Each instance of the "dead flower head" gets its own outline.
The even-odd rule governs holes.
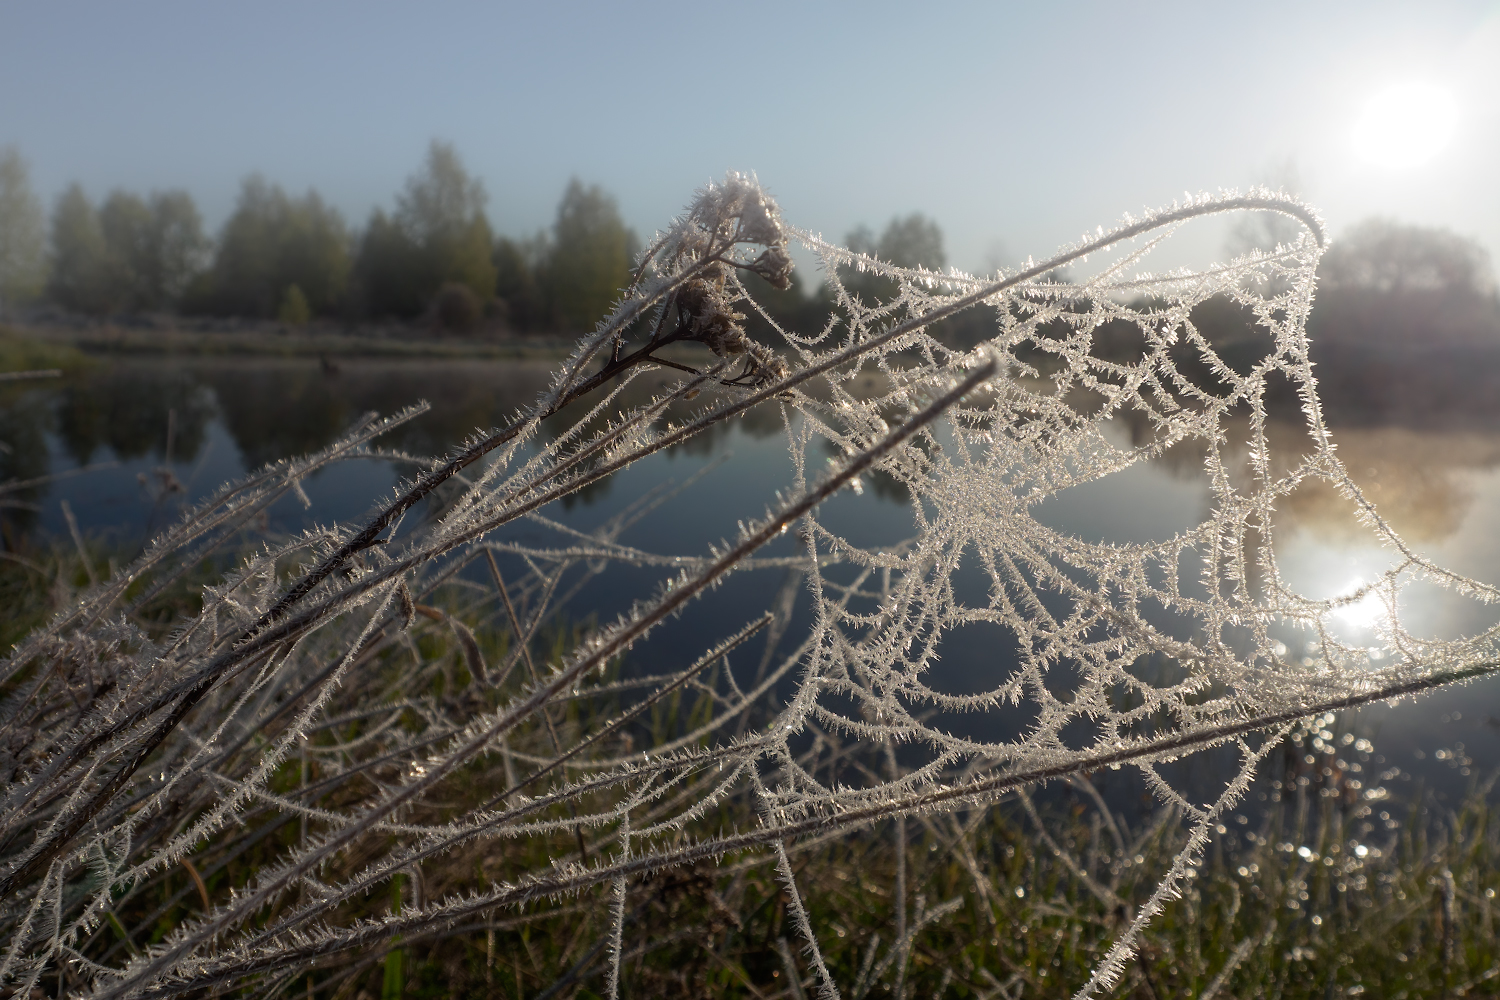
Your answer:
[[[672,297],[680,323],[672,339],[702,342],[721,358],[744,356],[744,370],[726,382],[733,384],[763,384],[786,376],[787,366],[769,348],[751,341],[742,325],[747,315],[734,308],[747,294],[735,277],[736,269],[752,272],[780,291],[790,288],[793,264],[778,207],[753,176],[730,171],[721,185],[712,183],[699,191],[690,209],[658,243],[647,259],[656,256],[671,270],[693,272]],[[759,255],[751,257],[741,247],[763,247]]]

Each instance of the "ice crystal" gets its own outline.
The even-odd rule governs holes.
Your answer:
[[[791,228],[755,179],[735,174],[705,190],[643,256],[634,284],[529,411],[418,469],[368,524],[312,531],[252,555],[203,593],[203,610],[167,636],[147,634],[133,613],[273,501],[325,466],[378,453],[369,442],[412,414],[362,421],[331,447],[227,486],[9,656],[0,715],[0,922],[6,929],[0,981],[21,992],[66,963],[72,991],[101,997],[166,996],[278,981],[327,959],[482,920],[564,911],[584,892],[602,893],[598,975],[613,994],[634,934],[669,932],[632,921],[638,883],[653,873],[721,861],[774,868],[800,941],[776,945],[794,987],[799,952],[818,996],[861,995],[879,981],[901,994],[915,937],[960,903],[909,899],[900,869],[896,927],[871,939],[855,983],[835,982],[797,883],[797,850],[886,822],[972,813],[1043,780],[1129,765],[1189,823],[1188,845],[1080,991],[1087,996],[1115,981],[1143,926],[1182,886],[1208,837],[1247,788],[1258,762],[1296,719],[1488,673],[1496,662],[1493,631],[1454,641],[1418,637],[1400,620],[1401,591],[1418,581],[1493,602],[1495,588],[1445,571],[1406,545],[1344,471],[1321,413],[1304,333],[1324,231],[1308,207],[1268,191],[1198,197],[1093,234],[1044,261],[987,277],[899,268]],[[547,518],[546,505],[760,405],[780,408],[793,475],[777,506],[704,553],[647,553],[619,536],[666,494],[652,495],[588,535]],[[1095,543],[1046,525],[1036,511],[1047,498],[1188,446],[1199,450],[1213,499],[1202,521],[1161,541]],[[293,847],[152,947],[92,945],[117,910],[225,833],[258,838],[273,814],[297,821]],[[1347,495],[1393,564],[1377,581],[1335,600],[1304,596],[1283,578],[1274,541],[1277,503],[1314,481]],[[652,630],[669,629],[726,575],[765,570],[787,575],[766,608],[746,608],[694,662],[618,679],[607,668]],[[1141,274],[1141,262],[1179,227],[1205,215],[1272,211],[1300,225],[1296,240],[1198,271]],[[581,583],[619,567],[662,572],[658,589],[552,658],[536,640]],[[902,544],[862,547],[826,527],[819,504],[877,475],[909,495],[913,534]],[[784,329],[746,292],[745,273],[787,288],[794,241],[819,260],[838,311],[826,329]],[[980,689],[956,695],[932,679],[947,636],[982,623],[1013,639],[1015,663],[998,659]],[[535,841],[548,862],[433,896],[422,890],[424,866]],[[1208,805],[1195,804],[1161,775],[1159,763],[1225,744],[1243,761]],[[668,343],[706,344],[716,359],[636,406],[623,393]],[[1211,299],[1239,310],[1261,345],[1254,360],[1226,358],[1193,318]],[[634,721],[684,690],[707,706],[685,730],[641,746]],[[1335,616],[1372,595],[1378,602],[1381,656],[1340,640]],[[1273,448],[1266,401],[1271,386],[1289,387],[1302,409],[1303,439]],[[959,733],[933,721],[934,712],[1011,718],[1021,708],[1027,723]],[[485,649],[462,613],[479,608],[510,637],[500,652]],[[537,433],[543,419],[587,396],[591,411],[550,438]],[[358,902],[391,885],[413,886],[389,912],[359,914]],[[569,704],[623,704],[586,731],[567,721]],[[850,272],[886,279],[889,296],[856,296],[839,279]],[[471,608],[425,604],[442,584],[473,591]],[[1316,656],[1294,656],[1280,638],[1291,628],[1318,639]],[[458,655],[433,658],[415,638],[444,630]],[[439,514],[403,534],[404,513],[430,496]],[[984,335],[957,347],[951,322],[976,315]],[[785,649],[798,596],[811,601],[811,622]],[[977,567],[988,583],[980,596],[954,583],[961,567]],[[984,893],[989,879],[960,837],[955,850]],[[497,530],[525,518],[555,544]],[[705,392],[697,413],[673,425],[663,415]],[[759,550],[789,532],[800,550],[775,557]],[[1110,262],[1076,281],[1056,276],[1093,258]],[[724,666],[761,648],[758,671]],[[832,763],[863,758],[860,781]],[[1159,678],[1140,671],[1148,661],[1176,665]],[[776,341],[752,337],[751,315]],[[1041,841],[1077,870],[1044,829]]]

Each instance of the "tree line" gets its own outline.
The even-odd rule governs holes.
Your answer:
[[[321,317],[352,322],[430,319],[453,331],[469,331],[488,321],[523,330],[578,330],[593,327],[628,281],[639,241],[622,220],[616,201],[601,188],[573,179],[565,188],[552,229],[525,240],[495,234],[485,213],[487,193],[450,144],[434,141],[421,167],[409,177],[391,209],[376,209],[358,231],[313,189],[298,197],[256,173],[244,180],[235,208],[215,239],[208,236],[192,196],[180,189],[141,195],[117,189],[96,205],[75,182],[56,200],[49,221],[31,188],[25,163],[13,148],[0,153],[0,309],[40,302],[94,317],[169,311],[189,315],[276,319],[293,325]]]
[[[377,208],[357,231],[315,191],[295,196],[257,174],[245,179],[235,209],[214,240],[208,237],[193,198],[182,189],[140,195],[116,189],[97,205],[74,183],[57,199],[48,222],[17,150],[0,150],[0,310],[40,300],[71,311],[96,316],[157,312],[272,319],[295,325],[317,317],[352,322],[425,320],[460,333],[492,324],[522,331],[579,331],[592,328],[628,281],[640,244],[605,190],[573,180],[566,186],[551,229],[521,240],[494,233],[486,215],[487,193],[450,144],[434,141],[389,210]],[[1320,266],[1319,301],[1309,326],[1316,345],[1485,347],[1500,344],[1500,303],[1488,257],[1478,243],[1448,231],[1373,219],[1353,227],[1334,243]],[[942,230],[934,221],[917,213],[892,219],[879,236],[863,225],[846,235],[847,247],[898,265],[941,271],[947,263]],[[836,311],[832,291],[795,270],[789,289],[777,290],[749,273],[743,279],[766,312],[778,322],[805,331],[823,328]],[[1250,217],[1232,233],[1226,252],[1269,248],[1296,236],[1282,219],[1264,214]],[[972,310],[936,332],[960,347],[994,336],[994,320]],[[895,293],[891,279],[847,269],[838,276],[846,289],[869,302]],[[1203,314],[1211,339],[1241,337],[1245,323]]]
[[[180,189],[141,195],[117,189],[96,205],[76,182],[57,199],[49,221],[29,183],[26,165],[15,148],[0,151],[0,311],[38,301],[90,317],[169,312],[185,315],[258,318],[298,324],[317,318],[351,322],[425,319],[460,333],[490,322],[523,331],[591,329],[628,282],[640,241],[624,223],[615,200],[598,186],[569,181],[550,230],[522,239],[495,234],[487,218],[485,186],[467,171],[452,144],[434,141],[390,209],[377,208],[358,231],[313,189],[297,197],[256,173],[244,180],[235,208],[214,239],[208,236],[192,196]],[[880,237],[864,226],[847,235],[850,247],[897,264],[941,270],[946,264],[942,232],[930,219],[916,214],[893,220]],[[833,309],[832,292],[794,272],[791,289],[775,290],[750,274],[747,279],[774,319],[802,328],[823,326]],[[895,291],[889,279],[851,272],[841,276],[849,289],[870,299]]]

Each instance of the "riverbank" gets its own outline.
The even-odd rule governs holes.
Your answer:
[[[462,337],[437,333],[426,328],[391,324],[350,327],[325,322],[296,327],[273,323],[245,321],[180,324],[163,321],[125,324],[107,323],[30,323],[0,325],[0,340],[13,346],[0,354],[1,364],[13,353],[25,356],[72,352],[89,355],[257,356],[270,357],[400,357],[558,360],[566,356],[577,340],[573,335],[488,332]]]

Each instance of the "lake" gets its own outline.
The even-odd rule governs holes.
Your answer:
[[[414,455],[440,454],[472,432],[502,424],[541,392],[551,373],[546,363],[516,361],[189,359],[110,360],[67,380],[18,384],[0,389],[0,480],[66,475],[33,489],[7,494],[2,521],[7,549],[70,544],[67,509],[92,545],[127,561],[150,536],[220,484],[274,459],[317,449],[369,410],[387,414],[424,399],[432,409],[376,443],[386,450]],[[685,445],[655,455],[545,512],[556,523],[520,522],[505,529],[509,539],[557,546],[569,530],[589,533],[667,483],[696,483],[644,512],[619,541],[652,552],[695,556],[733,533],[736,521],[760,516],[792,475],[779,410],[763,407]],[[1465,575],[1500,582],[1500,420],[1461,426],[1335,426],[1339,455],[1394,528],[1424,555]],[[1416,703],[1365,708],[1350,719],[1388,761],[1449,797],[1500,762],[1500,679],[1428,695]],[[1200,455],[1180,448],[1157,460],[1063,492],[1033,509],[1042,522],[1090,541],[1135,542],[1165,538],[1205,518],[1210,500]],[[1278,548],[1287,582],[1316,598],[1349,593],[1390,561],[1354,521],[1351,504],[1328,490],[1302,490],[1290,497],[1279,512]],[[784,570],[737,574],[631,653],[634,669],[655,673],[690,659],[765,606],[785,581]],[[312,475],[304,484],[311,508],[290,496],[274,505],[252,531],[272,536],[319,523],[358,519],[412,467],[387,459],[361,459]],[[860,491],[846,490],[824,504],[819,517],[828,528],[861,545],[895,543],[914,531],[908,498],[889,483],[867,477]],[[1403,611],[1413,632],[1454,637],[1494,624],[1495,612],[1463,599],[1413,588]],[[653,587],[669,570],[634,567],[589,584],[573,598],[571,615],[606,620]],[[982,637],[956,637],[944,646],[943,669],[962,686],[964,677],[993,676],[997,648]],[[1340,618],[1341,638],[1363,642],[1379,609],[1355,604]],[[1289,422],[1272,429],[1276,446],[1295,450],[1306,434]],[[1312,653],[1302,637],[1287,635],[1292,655]],[[1119,447],[1130,447],[1130,427],[1111,427]],[[774,542],[767,554],[792,554],[791,538]],[[983,588],[979,574],[959,575],[960,585]],[[547,426],[551,434],[566,426],[565,416]]]

